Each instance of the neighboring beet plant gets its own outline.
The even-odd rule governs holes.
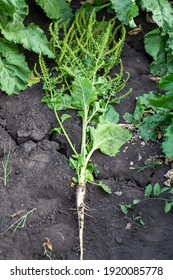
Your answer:
[[[45,33],[39,26],[32,22],[27,25],[25,21],[26,17],[31,14],[29,10],[29,1],[21,0],[1,0],[0,3],[0,90],[9,95],[19,94],[20,92],[38,81],[38,80],[34,78],[29,68],[24,54],[19,50],[18,45],[21,45],[25,49],[31,52],[37,53],[41,52],[51,58],[53,57],[53,53],[49,50],[49,43]],[[72,16],[71,8],[65,0],[35,0],[36,4],[40,5],[43,10],[51,20],[56,20],[61,19],[65,21]],[[38,13],[37,18],[41,17]]]
[[[74,20],[71,24],[59,22],[50,26],[52,52],[55,56],[56,67],[49,71],[41,54],[40,61],[41,74],[37,73],[43,82],[44,89],[46,94],[43,100],[54,113],[58,123],[58,127],[52,130],[51,133],[57,132],[63,134],[66,138],[72,150],[72,154],[69,160],[70,166],[76,171],[76,177],[72,179],[76,186],[76,204],[78,216],[80,249],[80,259],[83,259],[83,239],[85,203],[85,198],[87,182],[91,183],[100,187],[110,194],[112,190],[101,182],[95,182],[93,174],[95,167],[91,160],[93,154],[97,149],[108,156],[115,156],[119,151],[120,147],[130,139],[131,135],[128,131],[117,124],[119,120],[119,115],[111,104],[117,102],[129,93],[122,95],[118,94],[125,86],[129,76],[123,80],[123,69],[120,57],[125,38],[125,29],[123,25],[116,27],[114,20],[103,20],[99,22],[96,19],[95,9],[89,16],[84,9],[80,9],[76,14]],[[72,116],[62,111],[69,110],[76,111],[77,115],[81,120],[82,130],[82,134],[81,147],[79,151],[76,148],[64,126],[64,122]],[[114,77],[110,78],[109,73],[116,64],[117,73],[111,73]]]

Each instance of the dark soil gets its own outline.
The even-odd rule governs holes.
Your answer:
[[[70,187],[73,173],[68,164],[68,158],[70,150],[65,140],[59,136],[49,138],[49,130],[57,126],[54,115],[41,101],[44,94],[40,83],[16,96],[9,97],[3,93],[0,94],[0,166],[3,161],[3,148],[7,143],[11,142],[11,150],[9,166],[10,170],[10,180],[5,188],[1,178],[0,183],[0,233],[5,230],[23,214],[33,209],[37,208],[27,219],[24,228],[17,229],[13,236],[11,230],[7,231],[0,239],[0,259],[46,259],[42,245],[46,238],[50,239],[53,246],[52,257],[56,259],[79,259],[78,223],[75,208],[75,188]],[[138,136],[137,132],[133,130],[133,139],[122,148],[120,153],[115,157],[108,157],[98,152],[94,154],[93,161],[100,171],[96,179],[101,180],[112,188],[112,194],[108,195],[101,189],[91,185],[87,187],[87,203],[91,211],[86,215],[84,238],[84,259],[122,259],[126,260],[139,259],[173,259],[173,243],[172,239],[173,225],[173,212],[165,214],[163,202],[159,201],[147,201],[134,208],[130,213],[130,217],[140,215],[145,222],[146,227],[141,227],[129,221],[121,211],[119,205],[128,203],[137,198],[142,198],[147,184],[159,182],[162,186],[165,179],[164,174],[170,169],[169,165],[162,164],[154,169],[149,168],[140,173],[128,168],[138,166],[144,166],[144,161],[153,156],[163,155],[158,143],[145,142]],[[136,22],[143,25],[143,31],[135,36],[127,36],[123,54],[124,70],[130,72],[131,77],[126,88],[132,88],[132,94],[122,100],[121,104],[115,107],[121,116],[121,122],[124,122],[123,116],[125,112],[133,112],[135,104],[135,98],[145,92],[156,89],[156,85],[150,78],[149,65],[151,61],[144,51],[143,35],[154,27],[145,21],[145,15],[141,15]],[[72,140],[79,146],[81,129],[77,118],[67,121],[67,129]],[[48,23],[43,13],[33,5],[32,20],[44,28]],[[35,63],[37,57],[31,53],[27,53],[28,58],[31,65]],[[20,216],[14,217],[9,216],[21,210],[25,211]],[[0,167],[0,176],[4,173]]]

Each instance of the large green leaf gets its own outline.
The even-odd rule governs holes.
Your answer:
[[[91,139],[93,143],[93,150],[95,150],[100,149],[102,153],[103,153],[110,156],[114,156],[118,153],[121,146],[125,144],[127,141],[131,139],[131,135],[128,130],[125,129],[114,123],[107,122],[107,123],[102,124],[98,124],[96,128],[90,127],[90,133]]]
[[[157,128],[163,124],[168,120],[169,120],[170,116],[169,115],[161,114],[153,114],[155,115],[145,117],[143,121],[140,123],[139,128],[139,132],[142,138],[147,141],[152,140],[150,141],[155,141],[156,139],[157,132]]]
[[[9,25],[8,28],[2,30],[2,33],[6,39],[15,43],[18,43],[22,45],[26,49],[31,50],[37,53],[44,53],[42,54],[49,56],[47,57],[53,58],[54,56],[52,52],[50,51],[49,47],[49,43],[43,30],[39,28],[39,27],[32,23],[30,24],[26,27],[22,24],[18,22],[18,25],[15,25],[15,28]]]
[[[133,28],[137,26],[136,25],[133,18],[137,16],[139,13],[138,11],[139,9],[134,0],[125,0],[121,1],[117,0],[111,0],[113,9],[115,10],[117,15],[118,19],[127,25],[129,25]]]
[[[166,92],[168,93],[164,94],[159,98],[155,99],[151,99],[150,102],[151,105],[156,107],[160,107],[161,109],[164,108],[169,110],[173,110],[173,91],[169,91],[171,92]]]
[[[147,94],[143,94],[142,96],[137,97],[136,107],[135,108],[134,115],[133,113],[134,123],[136,124],[140,123],[146,111],[149,111],[149,108],[154,109],[151,105],[150,102],[151,99],[153,99],[157,98],[158,95],[155,92],[151,91]]]
[[[29,76],[30,72],[26,63],[24,55],[20,53],[15,45],[6,41],[6,40],[1,38],[0,41],[0,86],[1,90],[6,92],[9,95],[18,94],[21,90],[25,90],[27,87],[27,83]]]
[[[72,106],[77,109],[82,110],[85,108],[88,108],[90,104],[94,103],[97,97],[96,92],[96,90],[89,79],[82,77],[76,77],[72,84]]]
[[[52,19],[58,19],[62,18],[63,20],[67,20],[67,19],[72,17],[72,12],[70,7],[68,3],[64,0],[35,0],[37,4],[41,6],[41,7],[45,12],[48,17]]]
[[[24,20],[29,11],[28,6],[24,0],[1,0],[0,3],[0,28],[1,28],[12,22],[14,23],[21,22]]]
[[[171,4],[166,0],[141,0],[141,4],[142,8],[152,13],[153,20],[157,23],[158,26],[163,28],[164,31],[167,31],[172,29],[173,27],[173,10]],[[156,44],[155,42],[154,44]]]
[[[154,60],[157,60],[158,58],[158,56],[164,56],[164,49],[165,45],[164,38],[165,37],[161,36],[160,29],[158,28],[156,28],[145,35],[145,48],[148,53],[152,56]]]
[[[164,136],[164,140],[162,144],[162,149],[165,154],[168,157],[166,158],[173,159],[173,124],[172,124],[170,125],[166,128]]]
[[[170,47],[168,44],[168,39],[169,39],[168,35],[162,36],[161,31],[158,27],[145,35],[144,42],[146,51],[152,56],[154,60],[150,66],[151,74],[156,75],[162,76],[168,73],[173,71],[173,56],[171,53]]]
[[[173,74],[171,74],[169,75],[164,77],[159,81],[158,88],[168,91],[173,91]]]
[[[118,123],[119,121],[119,114],[117,113],[112,105],[108,105],[107,111],[100,116],[99,118],[99,122],[102,123],[107,122]]]

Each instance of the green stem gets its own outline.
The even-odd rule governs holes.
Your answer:
[[[82,184],[86,182],[85,175],[87,166],[86,159],[87,155],[86,146],[86,141],[87,127],[88,121],[87,123],[88,115],[88,109],[85,105],[83,112],[84,114],[82,120],[82,135],[81,152],[81,156],[82,166],[80,170],[80,172],[78,178],[79,184]]]
[[[65,137],[66,137],[67,140],[75,155],[78,156],[78,154],[76,150],[69,137],[66,131],[63,126],[61,121],[56,110],[56,108],[54,108],[54,113],[59,124],[63,132]]]
[[[88,110],[88,108],[86,107],[84,107],[84,115],[82,119],[82,137],[81,152],[81,156],[82,156],[84,161],[85,161],[86,155],[86,140],[87,126]]]

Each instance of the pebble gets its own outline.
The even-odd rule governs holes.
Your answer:
[[[123,240],[122,239],[122,238],[118,236],[117,238],[116,236],[116,242],[119,244],[121,244]]]

